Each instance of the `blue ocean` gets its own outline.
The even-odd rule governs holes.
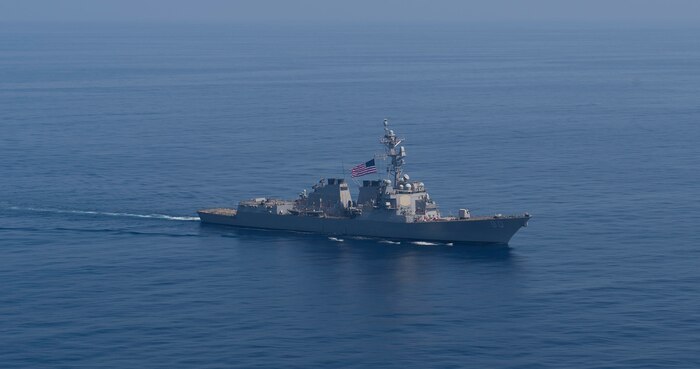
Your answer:
[[[0,24],[0,368],[700,368],[700,144],[700,28],[680,25],[528,24],[151,24],[147,23],[37,24]],[[406,141],[408,174],[423,182],[446,216],[466,207],[474,214],[531,212],[533,219],[505,246],[411,243],[205,226],[198,222],[196,209],[237,205],[238,200],[263,196],[291,198],[323,177],[347,176],[348,168],[383,152],[379,141],[384,117]]]

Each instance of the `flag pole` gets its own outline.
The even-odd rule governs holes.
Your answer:
[[[342,170],[343,170],[342,175],[344,179],[345,177],[347,172],[344,166],[344,161],[341,160]],[[358,187],[360,186],[359,184],[354,177],[351,176],[350,178]]]

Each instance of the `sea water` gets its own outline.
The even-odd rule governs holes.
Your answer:
[[[700,367],[700,237],[698,230],[700,187],[700,28],[653,25],[262,24],[246,25],[142,24],[0,24],[0,367],[186,367],[297,368],[554,367]],[[384,117],[406,142],[408,175],[423,182],[446,216],[466,207],[474,214],[530,212],[535,217],[507,246],[466,246],[245,230],[200,225],[195,212],[198,208],[233,206],[241,199],[262,196],[293,197],[323,177],[344,176],[350,167],[383,153],[378,142]]]

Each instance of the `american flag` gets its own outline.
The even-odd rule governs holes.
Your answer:
[[[351,171],[351,176],[354,177],[358,177],[373,173],[377,173],[377,171],[375,163],[375,159],[366,162],[358,165],[352,168]]]

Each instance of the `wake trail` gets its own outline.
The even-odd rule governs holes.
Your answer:
[[[429,242],[423,241],[413,241],[412,244],[420,246],[436,246],[440,244],[438,243]]]
[[[93,215],[119,217],[144,218],[153,219],[157,219],[179,221],[199,221],[201,218],[194,216],[176,216],[161,214],[139,214],[116,212],[103,212],[95,211],[73,210],[46,208],[20,207],[12,206],[8,209],[14,210],[27,211],[70,214]]]

